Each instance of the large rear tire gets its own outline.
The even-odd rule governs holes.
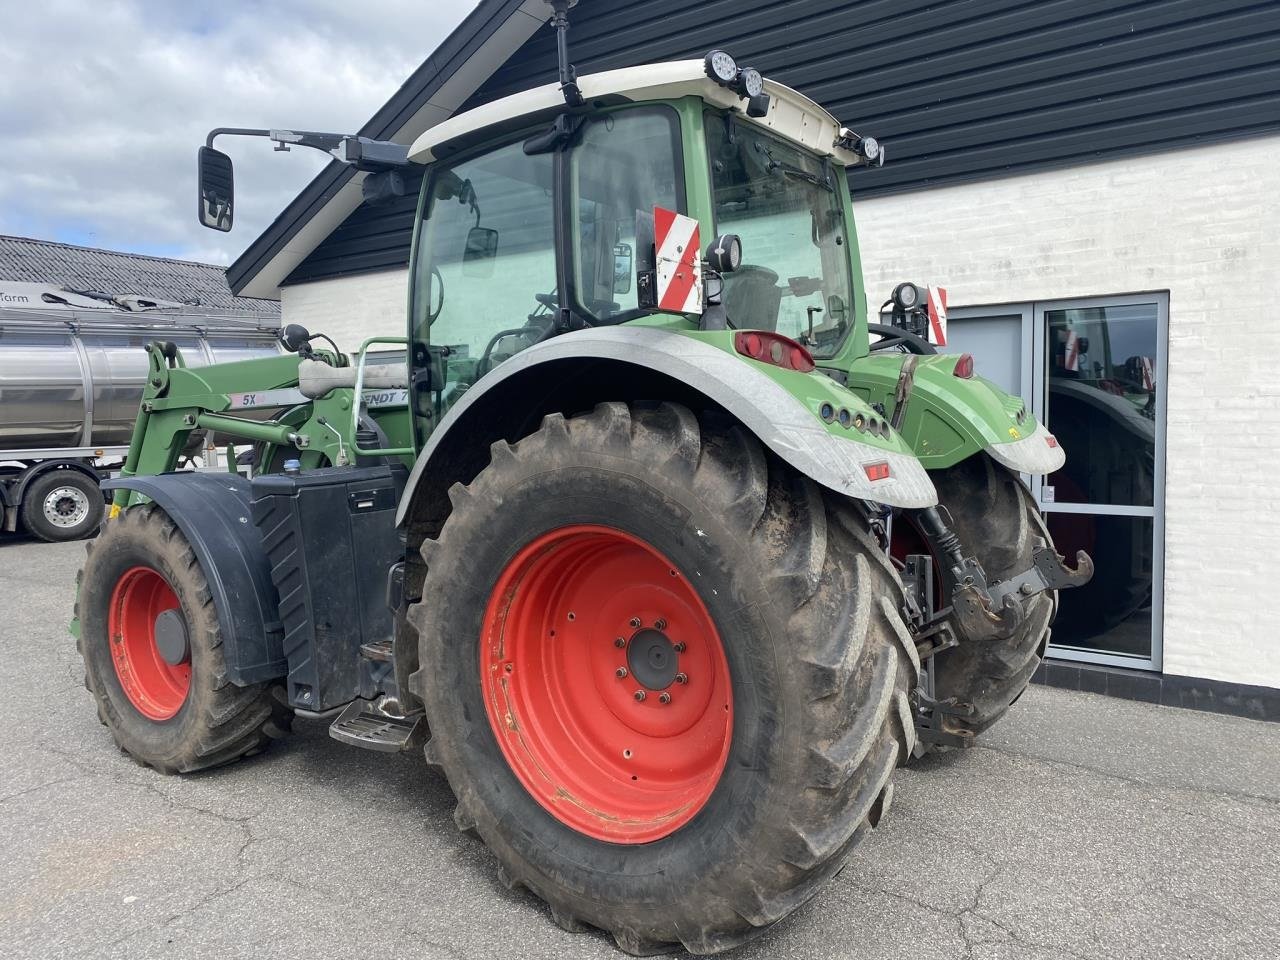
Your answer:
[[[235,686],[227,679],[221,633],[207,579],[186,539],[160,507],[149,503],[123,510],[88,547],[88,557],[77,579],[76,615],[80,621],[78,648],[85,665],[86,685],[97,702],[99,716],[121,749],[140,762],[164,773],[184,773],[224,764],[260,750],[289,731],[293,714],[269,684]]]
[[[453,510],[438,539],[426,541],[424,595],[410,612],[421,639],[421,669],[412,681],[425,702],[432,735],[426,757],[442,769],[458,799],[455,821],[490,846],[506,884],[525,887],[548,902],[555,922],[571,930],[587,924],[609,931],[623,951],[644,955],[683,946],[695,953],[715,953],[748,940],[810,899],[889,807],[891,773],[915,743],[907,696],[919,677],[913,647],[900,616],[903,588],[856,507],[768,457],[753,437],[734,425],[712,423],[675,404],[638,408],[610,402],[571,420],[554,414],[519,444],[495,443],[490,464],[471,484],[452,488]]]
[[[1030,493],[1015,474],[979,453],[948,469],[931,473],[942,506],[950,515],[953,529],[968,552],[977,557],[990,582],[1006,579],[1031,568],[1033,555],[1041,540],[1053,544]],[[1023,601],[1025,619],[1017,631],[1008,639],[968,640],[931,658],[935,699],[953,698],[974,708],[970,717],[945,717],[944,731],[966,737],[975,737],[1000,719],[1024,691],[1043,656],[1057,602],[1056,591],[1046,591]]]

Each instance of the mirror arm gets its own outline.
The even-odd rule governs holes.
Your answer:
[[[358,171],[379,172],[409,165],[408,146],[388,141],[382,141],[360,136],[318,132],[271,129],[221,127],[211,130],[206,139],[206,145],[212,149],[215,138],[220,135],[264,137],[274,141],[276,151],[288,151],[292,145],[308,147],[326,152],[339,161],[354,166]]]

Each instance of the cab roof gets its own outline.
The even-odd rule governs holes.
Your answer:
[[[697,96],[713,106],[738,109],[745,122],[755,123],[847,166],[859,160],[851,151],[834,145],[841,125],[830,113],[806,96],[782,84],[766,79],[763,90],[770,96],[768,113],[762,118],[747,117],[745,100],[706,76],[704,61],[691,59],[642,65],[580,76],[577,81],[584,100],[643,102]],[[441,157],[441,148],[454,141],[471,137],[527,116],[531,119],[566,105],[558,83],[550,83],[499,99],[446,119],[419,136],[410,149],[409,160],[425,165]]]

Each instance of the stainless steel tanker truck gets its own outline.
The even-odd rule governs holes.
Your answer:
[[[188,311],[104,308],[101,303],[83,304],[84,296],[51,287],[25,294],[20,307],[0,307],[0,529],[11,532],[23,530],[45,541],[66,541],[92,536],[101,524],[105,502],[98,483],[123,464],[149,367],[144,344],[158,340],[175,343],[190,366],[196,366],[279,354],[275,325],[269,319],[194,315]],[[207,438],[203,435],[189,439],[186,450],[190,457],[200,452]]]

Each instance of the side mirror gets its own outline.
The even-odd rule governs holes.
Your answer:
[[[463,276],[485,278],[492,276],[498,247],[499,233],[495,230],[477,226],[471,228],[467,234],[463,256]]]
[[[233,225],[234,187],[233,164],[229,156],[209,146],[202,146],[198,153],[198,220],[203,226],[224,232],[230,231]]]
[[[614,261],[613,294],[625,294],[630,292],[633,266],[633,254],[631,246],[625,243],[617,243],[613,249]]]

